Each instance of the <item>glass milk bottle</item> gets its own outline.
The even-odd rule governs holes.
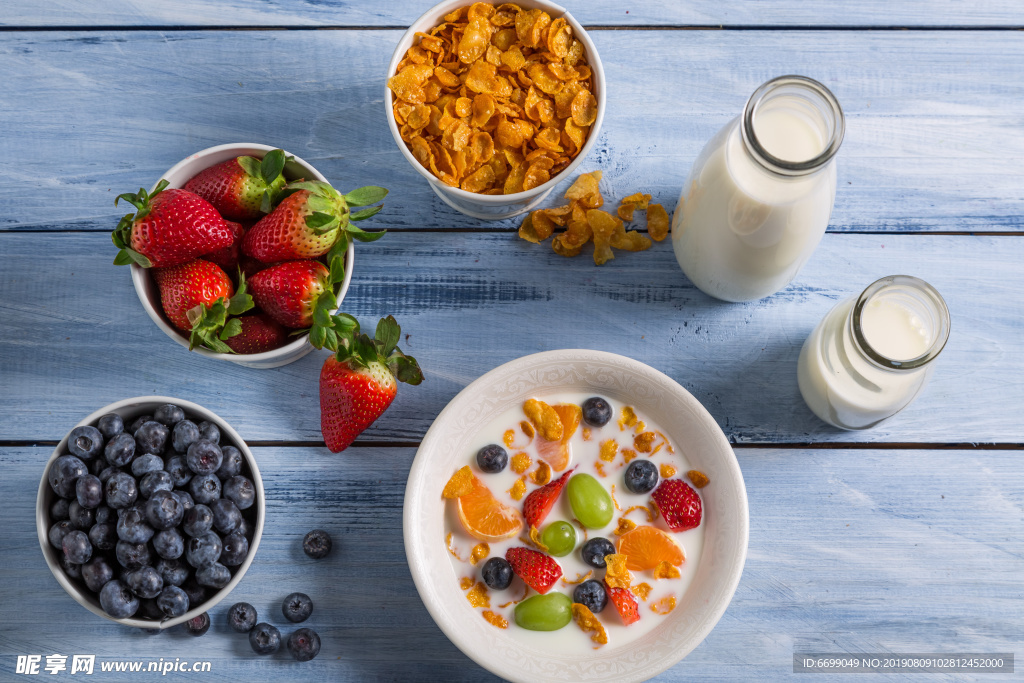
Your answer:
[[[779,291],[791,282],[822,238],[829,220],[836,191],[835,157],[843,139],[845,126],[843,113],[834,95],[819,82],[800,76],[781,76],[761,85],[747,102],[742,113],[709,141],[696,160],[673,217],[672,237],[676,258],[687,277],[702,291],[721,300],[739,302],[760,299]]]
[[[870,285],[860,295],[836,305],[818,325],[803,345],[798,363],[798,384],[804,399],[813,412],[824,421],[843,429],[866,429],[899,412],[913,401],[924,387],[932,371],[932,363],[944,347],[949,334],[950,320],[944,300],[931,285],[915,277],[896,275],[883,278]]]

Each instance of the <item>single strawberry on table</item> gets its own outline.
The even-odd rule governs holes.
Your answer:
[[[330,325],[315,325],[310,334],[310,342],[317,347],[325,347],[336,352],[326,359],[320,374],[320,386],[321,430],[328,448],[335,453],[343,450],[384,412],[394,399],[399,381],[417,386],[424,378],[415,359],[402,353],[396,344],[400,338],[400,328],[392,315],[380,320],[373,339],[360,332],[358,322],[346,313],[330,317]]]
[[[251,156],[239,156],[201,171],[185,184],[184,189],[193,192],[213,205],[225,219],[242,220],[259,218],[270,212],[274,201],[286,184],[282,172],[288,158],[283,150],[277,148],[267,153],[261,160]]]
[[[550,512],[575,468],[572,468],[563,474],[560,478],[532,491],[524,501],[524,518],[529,526],[538,528]]]
[[[546,594],[562,575],[562,570],[559,564],[551,557],[543,553],[524,547],[513,547],[506,551],[505,558],[511,566],[514,573],[518,576],[531,588],[541,594]]]
[[[162,179],[150,194],[143,187],[136,193],[121,194],[115,200],[115,206],[123,198],[137,209],[136,213],[124,215],[112,233],[112,240],[119,250],[114,260],[114,265],[126,265],[133,262],[145,268],[174,266],[189,262],[197,257],[230,245],[234,238],[231,229],[211,204],[193,193],[182,189],[167,189],[168,181]]]
[[[679,479],[664,479],[658,487],[651,494],[653,501],[664,518],[667,525],[674,532],[684,531],[699,526],[702,516],[702,504],[699,496],[690,485]]]

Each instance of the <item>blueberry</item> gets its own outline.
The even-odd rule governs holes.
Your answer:
[[[320,639],[317,633],[311,629],[307,628],[301,628],[290,634],[286,642],[287,649],[297,661],[302,662],[309,661],[316,657],[320,650]]]
[[[75,529],[70,520],[60,520],[52,525],[48,533],[48,538],[51,545],[58,549],[63,549],[63,540],[66,535]]]
[[[289,621],[293,623],[298,623],[304,621],[309,618],[313,610],[313,603],[309,596],[300,592],[294,592],[286,597],[282,604],[282,612],[284,617]]]
[[[186,462],[189,468],[196,474],[203,474],[214,473],[220,468],[223,458],[222,450],[217,444],[211,441],[200,439],[189,446],[186,457]]]
[[[96,425],[101,434],[108,439],[124,431],[124,422],[120,415],[114,413],[110,413],[100,417]]]
[[[184,538],[176,528],[171,528],[157,532],[152,539],[152,546],[158,556],[164,559],[175,559],[180,557],[184,552]]]
[[[116,518],[113,511],[108,506],[102,505],[95,509],[95,524],[105,524],[113,521],[116,522]]]
[[[131,424],[125,431],[133,434],[145,423],[153,420],[153,415],[144,415],[135,419]]]
[[[180,499],[173,492],[166,490],[155,491],[145,505],[145,514],[147,522],[154,528],[158,530],[169,530],[179,525],[183,519],[185,511]]]
[[[82,575],[82,564],[72,563],[67,556],[60,556],[60,563],[66,575],[73,579],[79,579]]]
[[[306,555],[314,559],[321,559],[329,554],[332,548],[332,540],[329,534],[323,530],[317,529],[307,533],[304,538],[303,543],[303,549]]]
[[[122,471],[120,468],[112,466],[106,466],[97,476],[105,486],[107,482],[113,475]]]
[[[144,454],[139,457],[134,459],[131,464],[131,472],[136,478],[141,477],[148,473],[164,469],[164,461],[159,455],[153,454]]]
[[[243,510],[247,509],[253,505],[255,501],[255,487],[252,481],[243,475],[236,475],[228,480],[224,485],[224,496],[234,502],[239,509]]]
[[[207,421],[203,421],[198,424],[198,428],[200,432],[200,438],[210,441],[216,444],[220,444],[221,434],[219,428],[216,424]]]
[[[172,446],[175,451],[182,454],[186,453],[190,445],[201,438],[199,428],[191,421],[186,419],[178,422],[174,427],[172,431],[171,438]]]
[[[193,508],[195,505],[191,495],[186,491],[180,490],[176,490],[172,492],[180,501],[185,512]]]
[[[511,583],[513,576],[513,571],[510,564],[504,558],[498,557],[492,557],[482,566],[481,575],[486,585],[491,588],[497,590],[502,590],[508,588]]]
[[[185,413],[181,407],[171,404],[166,404],[159,407],[154,411],[153,420],[166,426],[171,427],[185,419]]]
[[[89,473],[98,475],[107,468],[110,466],[105,457],[97,457],[87,463],[87,466]]]
[[[144,509],[140,506],[134,506],[126,509],[119,519],[116,526],[118,536],[120,540],[132,543],[146,543],[152,538],[155,532],[154,528],[147,523]]]
[[[48,480],[51,487],[58,496],[69,499],[75,497],[75,489],[78,477],[88,474],[88,468],[82,460],[72,455],[62,455],[55,460],[48,471]]]
[[[102,504],[104,496],[103,485],[98,476],[91,474],[87,474],[78,478],[76,485],[76,495],[78,504],[83,508],[90,509],[96,508]]]
[[[82,460],[91,460],[97,457],[103,450],[105,440],[102,434],[97,428],[90,426],[81,426],[72,430],[68,437],[68,447],[72,454],[78,457]]]
[[[116,543],[115,554],[119,564],[127,569],[132,570],[151,564],[152,557],[147,543],[133,543],[120,540]]]
[[[216,472],[217,476],[223,481],[240,474],[243,463],[243,457],[240,451],[232,445],[221,447],[223,457],[219,468]]]
[[[105,498],[107,506],[114,509],[120,509],[129,507],[137,500],[138,494],[138,490],[135,479],[129,474],[122,472],[118,472],[111,475],[105,484]]]
[[[582,409],[583,419],[587,424],[597,427],[601,427],[608,423],[612,416],[612,411],[611,407],[605,399],[598,397],[592,397],[583,402]]]
[[[173,483],[170,474],[162,470],[146,473],[139,482],[139,492],[142,497],[147,499],[152,497],[156,492],[161,491],[170,492],[173,488]]]
[[[168,459],[164,469],[171,475],[172,481],[175,487],[183,487],[187,485],[193,476],[193,472],[189,468],[184,456],[175,456]]]
[[[254,652],[259,655],[271,654],[279,650],[281,637],[280,632],[277,628],[270,624],[264,622],[256,625],[249,633],[249,642]]]
[[[95,519],[95,515],[94,510],[82,507],[77,500],[72,500],[69,506],[69,520],[74,528],[85,531],[89,529],[93,526]]]
[[[206,599],[207,593],[206,588],[198,584],[194,576],[184,581],[180,587],[185,591],[189,598],[190,605],[194,607],[203,603]]]
[[[134,615],[139,607],[139,601],[124,583],[115,579],[107,582],[102,588],[99,595],[101,606],[107,614],[115,618],[128,618]]]
[[[248,553],[249,547],[248,541],[245,536],[235,532],[224,537],[222,542],[223,546],[222,552],[219,559],[220,563],[230,567],[241,565]]]
[[[190,570],[186,563],[179,558],[172,559],[162,558],[156,562],[155,568],[161,575],[165,585],[181,586],[189,576]]]
[[[187,594],[179,587],[171,585],[172,586],[165,586],[157,598],[156,603],[163,615],[168,618],[174,618],[185,614],[189,608],[189,602]]]
[[[116,525],[111,523],[96,523],[88,532],[89,539],[94,548],[100,550],[111,550],[115,548],[119,539],[116,530]]]
[[[242,518],[241,513],[233,501],[225,498],[222,498],[212,502],[209,506],[213,515],[213,520],[214,526],[220,533],[225,534],[232,532],[237,528]]]
[[[476,457],[477,463],[481,470],[488,473],[496,473],[504,470],[508,462],[508,453],[504,448],[496,444],[491,444],[479,450]]]
[[[82,566],[81,572],[82,578],[89,590],[98,593],[106,583],[114,578],[114,569],[104,556],[96,556]]]
[[[228,568],[219,562],[215,562],[196,571],[196,579],[199,584],[205,586],[218,589],[223,587],[229,583],[231,579],[231,574]]]
[[[67,559],[71,562],[77,564],[83,564],[91,559],[93,549],[86,532],[79,530],[72,530],[65,535],[62,541],[62,548]]]
[[[189,490],[195,502],[201,504],[208,505],[221,497],[221,483],[214,473],[196,475],[189,483]],[[239,509],[244,509],[240,504]]]
[[[154,621],[162,620],[164,616],[155,599],[139,599],[139,609],[136,614],[137,617]],[[140,629],[146,632],[154,630],[159,631],[159,629]]]
[[[600,537],[595,537],[588,540],[581,548],[582,558],[586,564],[596,568],[606,568],[605,556],[616,552],[614,545],[608,539]]]
[[[144,566],[134,571],[129,572],[126,578],[126,582],[134,594],[141,598],[151,599],[156,597],[163,589],[163,580],[160,574],[152,567],[148,566]]]
[[[136,442],[132,435],[127,433],[122,433],[113,437],[107,444],[105,448],[105,458],[110,465],[117,467],[122,467],[130,463],[134,457],[136,449]]]
[[[169,434],[169,430],[167,426],[155,421],[150,421],[143,424],[134,434],[137,447],[140,453],[148,453],[159,454],[163,452],[166,445]]]
[[[68,499],[58,498],[51,507],[50,512],[50,519],[54,522],[69,519],[69,505],[70,501]]]
[[[209,507],[202,504],[198,504],[184,514],[182,527],[186,534],[193,537],[198,537],[203,535],[210,531],[213,525],[213,514]]]
[[[659,480],[659,474],[657,466],[649,460],[643,459],[637,459],[630,463],[624,474],[624,485],[626,489],[633,493],[641,494],[650,492],[655,488]]]
[[[231,628],[237,632],[242,633],[247,633],[253,629],[257,621],[257,611],[251,604],[243,602],[234,604],[229,610],[228,615],[228,622]]]
[[[186,561],[197,570],[214,564],[220,557],[222,550],[222,542],[219,536],[212,532],[208,532],[202,535],[188,539],[186,543]]]
[[[580,584],[574,589],[572,598],[574,603],[580,603],[589,608],[592,613],[596,614],[602,611],[606,607],[608,599],[606,590],[602,582],[597,580],[591,579]]]
[[[233,533],[240,534],[248,539],[252,539],[251,528],[249,524],[244,517],[243,517],[241,522]]]
[[[198,616],[186,621],[184,625],[185,630],[191,635],[198,637],[203,635],[210,629],[210,620],[208,613],[204,612]],[[189,597],[190,604],[195,604]]]

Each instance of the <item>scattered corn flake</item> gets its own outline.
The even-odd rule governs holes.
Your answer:
[[[534,526],[530,526],[529,537],[535,547],[536,547],[543,552],[548,552],[548,547],[542,541],[540,532],[538,528]]]
[[[552,471],[550,465],[544,460],[538,462],[537,468],[529,474],[530,479],[538,486],[542,486],[550,482]]]
[[[472,485],[474,477],[470,467],[467,465],[455,472],[445,486],[442,492],[443,499],[452,499],[460,497],[469,493],[472,489]]]
[[[634,446],[636,450],[642,453],[650,453],[652,449],[652,445],[657,435],[653,432],[644,432],[634,436]]]
[[[471,552],[469,560],[472,565],[476,565],[481,560],[487,558],[490,552],[489,546],[486,542],[482,542],[474,546]]]
[[[652,586],[645,582],[630,587],[630,590],[642,600],[646,602],[649,595],[652,590]]]
[[[622,205],[632,205],[641,210],[646,210],[648,207],[652,195],[638,192],[620,199]]]
[[[673,477],[676,473],[676,468],[670,464],[666,463],[662,463],[660,467],[660,474],[662,478],[667,479]]]
[[[526,476],[520,476],[508,491],[510,496],[513,500],[518,501],[522,499],[526,492]]]
[[[633,512],[637,510],[644,510],[646,514],[648,521],[650,522],[654,520],[656,516],[652,508],[642,505],[634,505],[623,512],[623,517],[627,516]]]
[[[613,532],[616,536],[620,536],[637,527],[637,524],[624,516],[620,518],[617,528]]]
[[[660,615],[665,615],[673,611],[676,606],[676,600],[675,596],[668,596],[650,604],[651,610]]]
[[[708,485],[710,481],[706,474],[698,470],[691,470],[687,472],[687,477],[691,482],[695,488],[700,489]]]
[[[523,411],[537,429],[542,437],[550,441],[556,441],[562,438],[563,432],[563,424],[557,412],[547,403],[531,398],[524,402]]]
[[[584,428],[582,431],[582,437],[584,441],[589,441],[591,438],[592,431],[588,428]]]
[[[482,612],[484,619],[494,626],[503,629],[507,629],[508,625],[508,622],[505,618],[490,610],[485,610]]]
[[[671,444],[666,436],[661,432],[656,430],[655,432],[663,441],[664,446],[667,448],[668,452],[674,454],[675,450]]]
[[[605,555],[606,567],[605,581],[608,586],[614,588],[629,588],[632,580],[632,576],[626,568],[627,560],[627,555],[617,553]]]
[[[609,439],[601,443],[600,450],[600,459],[606,462],[612,462],[614,459],[618,451],[618,443],[613,439]]]
[[[611,487],[610,495],[612,499],[614,506],[616,510],[621,510],[620,505],[616,498],[615,493],[615,484],[612,484]]]
[[[631,449],[622,449],[623,459],[624,457],[625,464],[627,464],[637,457],[637,453]]]
[[[534,437],[536,432],[533,426],[530,422],[526,421],[520,421],[520,428],[523,432],[531,441]]]
[[[467,592],[467,599],[473,607],[490,607],[490,600],[487,589],[486,584],[481,581],[476,583],[474,587]]]
[[[669,226],[669,218],[667,212],[661,204],[651,204],[647,211],[647,228],[649,236],[656,241],[663,241],[668,234]]]
[[[592,632],[591,640],[600,645],[607,644],[608,638],[605,629],[601,623],[588,607],[580,603],[573,603],[571,606],[572,615],[578,626],[585,632]]]
[[[625,406],[621,409],[619,423],[620,431],[624,431],[626,428],[630,428],[637,423],[638,419],[633,408],[630,406]]]
[[[504,432],[503,436],[503,440],[506,446],[507,447],[511,448],[514,442],[515,436],[514,430],[510,429]]]
[[[663,560],[655,567],[653,575],[655,579],[671,579],[680,578],[681,573],[677,567],[672,565],[669,561]]]
[[[475,582],[474,578],[470,577],[462,577],[460,580],[460,586],[463,591],[467,591],[473,586]]]
[[[599,182],[602,177],[602,172],[598,170],[590,173],[581,174],[565,192],[564,197],[571,200],[578,200],[593,195],[599,194]]]
[[[617,214],[622,221],[631,222],[633,219],[634,210],[637,206],[633,204],[621,204],[617,210]]]
[[[634,428],[634,433],[638,434],[646,431],[646,423],[641,420],[637,422]]]
[[[517,474],[523,474],[532,464],[532,460],[528,453],[524,452],[519,452],[512,456],[511,461],[511,469]]]
[[[570,580],[563,577],[561,579],[562,583],[569,585],[577,585],[585,581],[590,578],[593,574],[593,570],[589,570],[586,574],[581,574],[577,573],[575,580]]]
[[[607,475],[604,467],[604,463],[600,461],[595,461],[594,465],[595,469],[600,477],[606,477]]]
[[[450,531],[446,537],[446,547],[449,553],[458,560],[464,562],[469,561],[459,556],[457,549],[453,545],[453,535]]]

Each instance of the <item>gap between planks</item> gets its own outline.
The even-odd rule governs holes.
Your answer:
[[[989,25],[967,26],[926,25],[918,26],[870,25],[770,25],[743,24],[730,25],[705,24],[677,25],[632,25],[626,26],[604,25],[583,25],[586,31],[777,31],[800,32],[813,31],[817,32],[892,31],[937,32],[979,31],[987,32],[1024,31],[1024,25]],[[163,26],[109,25],[101,26],[75,25],[69,26],[1,26],[0,32],[77,32],[146,31],[169,32],[224,31],[405,31],[409,27],[397,25],[372,26],[364,25],[232,25],[218,26],[196,25]]]

